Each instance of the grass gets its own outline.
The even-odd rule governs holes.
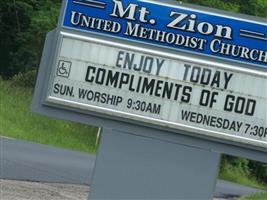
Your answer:
[[[253,195],[241,197],[241,198],[237,200],[267,200],[267,186],[266,183],[262,183],[260,182],[254,177],[244,172],[245,171],[239,168],[241,167],[235,167],[229,163],[228,162],[224,162],[220,164],[222,164],[222,167],[219,176],[220,179],[229,181],[255,188],[261,189],[266,191],[266,192],[253,194]]]
[[[57,147],[86,152],[91,153],[95,153],[97,148],[96,149],[95,143],[97,135],[97,128],[60,120],[57,120],[31,113],[32,89],[15,86],[12,86],[12,82],[0,80],[0,135],[33,142],[43,144],[51,145]]]
[[[252,195],[240,198],[239,200],[267,200],[267,190],[266,192],[254,194]]]
[[[263,185],[265,184],[259,182],[256,178],[246,174],[241,170],[238,168],[233,167],[233,166],[228,163],[224,163],[223,168],[224,169],[221,169],[219,176],[220,179],[225,180],[232,182],[237,183],[251,187],[261,189],[266,189],[266,185]],[[265,199],[267,200],[267,198]]]

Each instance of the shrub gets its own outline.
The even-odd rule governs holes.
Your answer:
[[[250,161],[249,166],[251,168],[251,172],[258,180],[262,182],[266,185],[267,185],[267,164],[265,164],[258,162],[254,161]]]
[[[11,83],[12,81],[12,86],[30,87],[33,88],[35,85],[37,73],[37,71],[35,68],[34,70],[30,70],[24,73],[19,73],[14,76],[13,77]]]

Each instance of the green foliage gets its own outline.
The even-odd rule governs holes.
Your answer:
[[[267,0],[245,0],[247,1],[241,0],[182,0],[182,2],[188,3],[215,8],[224,10],[246,14],[260,17],[264,17],[267,18]]]
[[[257,180],[257,179],[250,171],[254,169],[249,167],[249,163],[253,163],[254,162],[243,158],[238,158],[230,156],[223,156],[222,158],[219,178],[222,179],[234,182],[243,184],[251,187],[260,188],[264,188],[264,184]]]
[[[242,13],[246,13],[248,14],[266,18],[267,16],[267,0],[247,0],[246,3],[240,1],[241,5],[242,5],[240,10]]]
[[[234,12],[238,12],[240,9],[240,5],[239,1],[235,0],[228,1],[222,0],[185,0],[182,2],[190,3],[203,6],[225,10],[231,11]]]
[[[9,78],[20,72],[25,72],[29,70],[36,69],[39,64],[39,62],[46,33],[56,27],[61,0],[44,0],[40,1],[36,0],[9,0],[7,1],[1,1],[0,5],[0,74],[5,78]]]
[[[250,170],[248,165],[249,161],[246,159],[242,158],[238,158],[230,156],[223,156],[222,161],[223,165],[220,167],[222,168],[227,165],[233,166],[236,169],[242,173],[248,175],[250,174]]]
[[[254,187],[260,187],[262,188],[267,186],[267,165],[259,162],[254,161],[236,157],[228,156],[227,157],[226,155],[222,157],[220,173],[220,178],[222,179],[229,180],[235,182],[240,183]]]
[[[24,73],[22,73],[20,72],[14,76],[13,75],[12,81],[12,83],[11,81],[13,87],[16,86],[24,87],[28,87],[33,88],[35,85],[37,73],[37,70],[35,69],[27,71]]]
[[[251,170],[251,174],[257,178],[257,179],[261,181],[267,185],[267,164],[265,164],[258,162],[254,162],[250,161],[248,165]]]

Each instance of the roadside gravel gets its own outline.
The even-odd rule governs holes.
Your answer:
[[[3,180],[0,179],[0,200],[87,200],[89,192],[89,186],[79,185],[63,184],[49,183],[27,182],[23,181]],[[227,200],[220,198],[216,198],[213,200]],[[226,199],[229,200],[231,199]]]
[[[88,196],[89,186],[74,185],[66,184],[44,183],[26,182],[20,181],[0,180],[0,200],[87,200]]]

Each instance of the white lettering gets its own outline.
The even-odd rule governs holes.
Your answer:
[[[127,8],[125,9],[123,6],[122,2],[118,0],[113,0],[114,4],[114,8],[112,14],[110,14],[110,16],[120,18],[125,18],[129,20],[135,20],[135,15],[136,9],[138,5],[134,4],[129,4]]]

